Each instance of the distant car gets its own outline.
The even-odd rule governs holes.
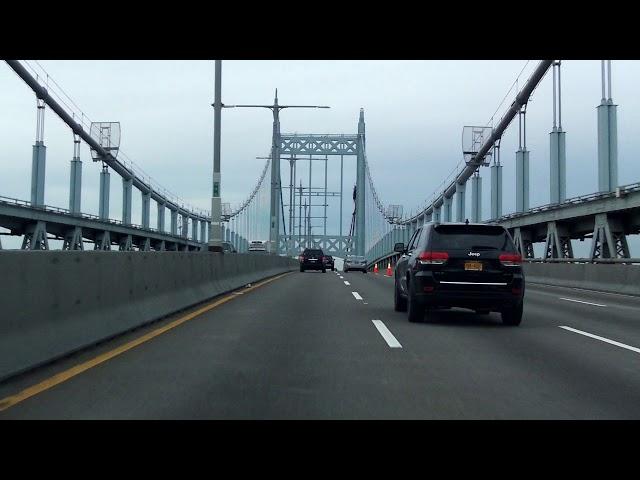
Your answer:
[[[407,311],[410,322],[420,322],[430,307],[460,307],[474,310],[478,313],[500,312],[503,324],[517,326],[522,320],[525,283],[521,258],[508,231],[500,225],[459,223],[435,223],[424,225],[413,234],[406,247],[403,243],[395,243],[394,252],[403,253],[395,268],[394,305],[396,311]]]
[[[335,270],[334,261],[333,257],[329,255],[326,255],[322,258],[325,260],[323,260],[326,267],[331,269],[331,271],[334,271]]]
[[[343,266],[343,271],[346,272],[354,270],[357,271],[362,271],[363,273],[367,273],[367,263],[365,257],[361,256],[347,255],[344,261]]]
[[[312,249],[306,248],[299,257],[300,265],[300,272],[304,272],[306,270],[322,270],[323,273],[326,273],[326,266],[324,262],[324,255],[322,249]]]
[[[225,241],[223,242],[222,243],[223,253],[237,253],[237,251],[233,244],[229,242]]]
[[[265,243],[262,241],[251,241],[249,245],[248,251],[251,253],[266,253],[267,249]]]

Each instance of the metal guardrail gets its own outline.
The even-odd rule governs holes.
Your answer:
[[[581,204],[605,198],[614,198],[628,194],[633,192],[640,191],[640,183],[636,183],[618,187],[616,191],[610,192],[598,192],[575,197],[568,199],[561,203],[548,204],[535,207],[523,212],[516,212],[502,216],[496,219],[487,220],[486,223],[497,223],[508,220],[527,216],[541,212],[565,208],[568,206]]]
[[[116,225],[137,230],[141,232],[149,232],[158,233],[168,237],[178,239],[182,241],[187,240],[194,241],[203,244],[201,241],[179,235],[174,235],[169,232],[150,227],[146,228],[144,226],[136,224],[124,224],[121,220],[111,219],[103,219],[96,215],[84,213],[73,213],[69,210],[64,208],[47,205],[39,206],[32,205],[31,202],[10,197],[0,196],[0,203],[18,206],[22,208],[49,212],[77,218],[81,218],[108,224]]]
[[[550,258],[546,259],[540,258],[535,258],[531,259],[524,259],[525,262],[532,263],[578,263],[601,264],[640,264],[640,258],[598,258],[594,259],[584,258]]]
[[[640,258],[598,258],[594,259],[584,258],[550,258],[546,259],[542,258],[530,258],[528,259],[523,259],[523,262],[530,263],[549,263],[594,264],[635,264],[640,265]],[[392,252],[376,258],[367,263],[367,269],[376,263],[380,263],[388,260],[400,255],[398,252]]]

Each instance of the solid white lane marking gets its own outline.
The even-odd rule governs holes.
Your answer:
[[[574,287],[559,287],[552,285],[544,284],[540,283],[530,282],[533,288],[532,288],[535,292],[535,287],[541,287],[545,288],[554,289],[560,288],[574,290],[591,294],[598,295],[610,295],[621,296],[637,300],[639,297],[636,295],[623,294],[619,293],[599,291],[597,290],[592,290]]]
[[[344,283],[346,285],[350,285],[350,283],[349,282],[345,280]]]
[[[357,300],[361,300],[363,299],[359,294],[358,292],[351,292],[353,295]]]
[[[558,326],[561,328],[570,331],[602,341],[619,347],[633,351],[640,354],[640,348],[633,347],[625,344],[596,335],[583,331],[566,326]]]
[[[567,298],[559,297],[560,300],[562,300],[579,303],[591,305],[601,307],[606,307],[606,305],[589,302],[578,300]]]
[[[371,320],[381,335],[387,343],[391,348],[402,348],[401,344],[398,341],[394,336],[388,329],[381,320]]]

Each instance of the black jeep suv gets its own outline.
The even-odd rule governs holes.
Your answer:
[[[323,273],[326,273],[326,268],[323,251],[320,249],[312,249],[306,248],[299,257],[300,265],[300,271],[303,272],[306,270],[322,270]]]
[[[403,253],[395,268],[394,306],[396,311],[407,311],[410,322],[420,322],[431,307],[460,307],[474,310],[478,313],[500,312],[504,325],[520,325],[522,317],[525,280],[521,265],[522,261],[507,230],[499,225],[459,223],[434,223],[424,225],[413,234],[407,246],[402,243],[395,244],[394,251]]]

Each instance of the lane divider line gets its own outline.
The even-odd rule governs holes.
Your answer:
[[[358,300],[362,300],[363,299],[359,294],[358,292],[351,292],[354,297]]]
[[[594,306],[602,307],[606,307],[606,305],[589,302],[574,299],[559,297],[560,300],[563,300],[577,303],[586,304]]]
[[[76,376],[150,340],[231,300],[237,298],[236,292],[232,292],[226,296],[202,307],[169,323],[123,345],[61,372],[13,395],[0,400],[0,412],[5,410],[35,395],[39,394]],[[292,272],[287,272],[247,288],[243,287],[243,293],[253,290],[285,276]]]
[[[381,320],[375,319],[372,321],[374,325],[386,342],[391,348],[402,348],[402,346]]]
[[[346,285],[350,285],[350,283],[349,282],[345,280],[344,283]]]
[[[577,333],[589,337],[605,342],[625,349],[633,351],[640,354],[640,348],[638,348],[631,346],[612,340],[596,335],[583,331],[566,326],[560,326],[558,327],[575,333]]]

